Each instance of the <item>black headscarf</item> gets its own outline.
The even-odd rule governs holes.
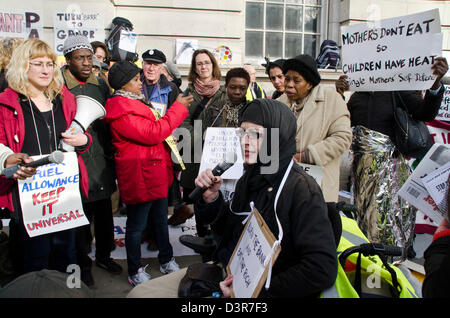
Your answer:
[[[233,200],[232,209],[236,212],[248,211],[250,202],[255,200],[258,191],[265,187],[271,186],[277,188],[293,156],[296,152],[296,142],[295,140],[297,127],[295,117],[288,107],[282,103],[276,100],[266,99],[256,99],[244,106],[240,114],[239,125],[243,122],[251,122],[263,126],[266,130],[263,143],[259,152],[257,163],[243,166],[245,170],[244,174],[237,183]],[[271,162],[262,164],[259,154],[267,154],[269,158],[273,157],[271,146],[272,132],[271,128],[279,128],[278,145],[279,145],[278,164],[278,171],[272,174],[261,174],[261,168],[271,166]]]

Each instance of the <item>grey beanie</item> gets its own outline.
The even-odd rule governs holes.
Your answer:
[[[69,53],[76,50],[81,49],[87,49],[94,53],[93,49],[87,37],[86,37],[82,35],[72,35],[74,36],[69,36],[65,41],[63,47],[63,54],[64,56]]]

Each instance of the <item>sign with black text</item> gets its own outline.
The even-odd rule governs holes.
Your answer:
[[[104,20],[103,12],[94,12],[82,11],[74,12],[55,12],[53,16],[55,32],[54,31],[55,50],[58,56],[63,56],[63,45],[67,37],[75,35],[83,35],[89,39],[89,42],[98,41],[103,42],[105,41]]]
[[[442,56],[442,38],[440,21],[438,8],[427,12],[376,21],[371,23],[363,23],[341,27],[342,55],[342,72],[348,76],[351,91],[381,91],[404,90],[422,90],[429,89],[435,80],[431,67],[435,62],[435,58]]]
[[[24,180],[18,180],[18,184],[19,194],[23,217],[24,226],[29,236],[33,237],[49,233],[56,232],[89,224],[88,220],[84,214],[79,187],[80,187],[80,178],[78,164],[78,160],[75,152],[64,153],[64,161],[58,165],[54,163],[38,167],[36,174],[31,177]],[[33,156],[34,160],[40,159],[42,156]]]

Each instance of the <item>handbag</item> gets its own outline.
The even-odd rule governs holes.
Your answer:
[[[223,279],[223,271],[221,267],[215,264],[203,263],[196,263],[188,266],[185,276],[181,280],[178,287],[178,296],[181,298],[193,298],[208,297],[212,296],[213,292],[220,292],[220,288],[219,284]]]
[[[419,158],[423,157],[431,147],[433,143],[431,135],[425,122],[423,121],[414,119],[407,109],[400,95],[396,92],[392,92],[393,110],[395,122],[394,133],[394,143],[399,152],[406,157]],[[401,106],[397,106],[396,101],[396,95],[398,96],[402,104]]]

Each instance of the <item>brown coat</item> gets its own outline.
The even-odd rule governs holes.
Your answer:
[[[340,165],[341,155],[350,147],[352,139],[352,132],[350,124],[350,115],[345,102],[339,94],[333,88],[326,88],[318,84],[306,98],[306,101],[297,119],[297,133],[296,140],[298,153],[301,149],[308,149],[308,163],[324,167],[321,187],[326,202],[336,202],[338,199]],[[285,93],[277,99],[284,103],[293,110],[295,105],[291,105]]]

